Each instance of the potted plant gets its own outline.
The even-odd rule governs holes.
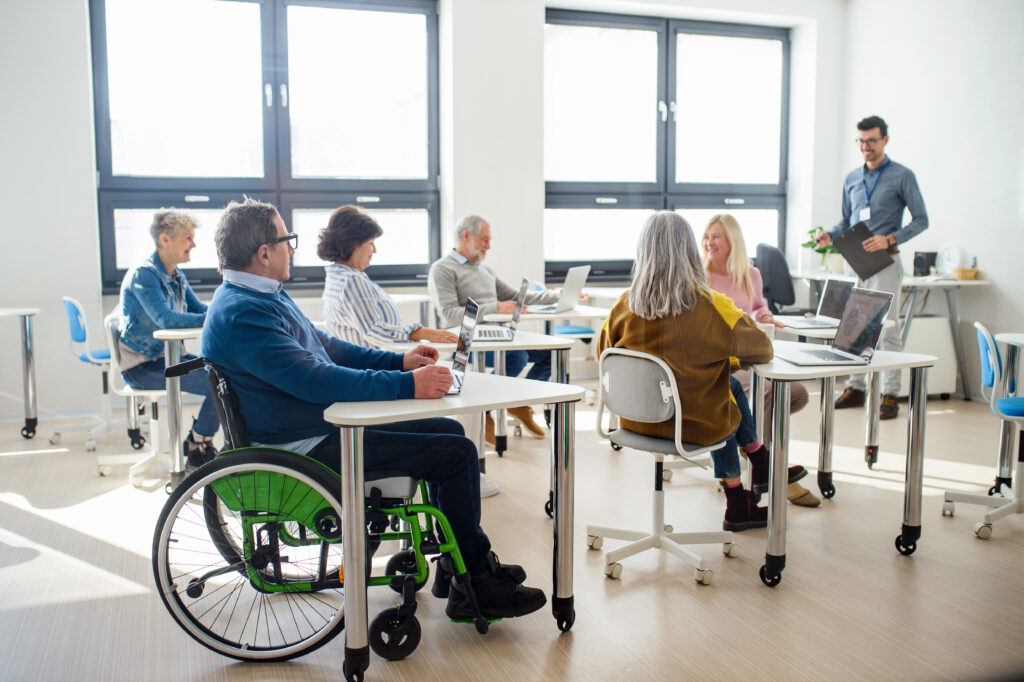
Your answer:
[[[834,244],[830,243],[825,246],[819,246],[816,241],[817,236],[825,231],[824,227],[818,226],[808,230],[809,240],[801,244],[802,247],[812,250],[821,255],[821,268],[833,274],[840,274],[844,271],[845,261],[842,256],[836,248]]]

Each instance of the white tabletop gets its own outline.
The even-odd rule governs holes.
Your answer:
[[[1008,345],[1019,346],[1024,346],[1024,333],[1001,333],[994,336],[995,341],[999,343],[1004,343]]]
[[[987,280],[971,280],[939,279],[931,277],[903,277],[902,288],[955,288],[965,286],[986,286],[991,283]],[[849,282],[857,282],[856,277],[820,271],[814,272],[804,272],[792,273],[794,278],[816,281],[824,281],[828,279]]]
[[[396,304],[409,303],[423,303],[430,302],[431,298],[428,294],[412,294],[390,293],[388,295]]]
[[[514,378],[491,374],[470,372],[466,376],[461,394],[433,400],[422,400],[410,399],[390,401],[338,402],[327,408],[323,415],[327,422],[342,426],[365,426],[459,414],[478,413],[485,410],[500,409],[543,403],[575,402],[581,400],[586,392],[583,388],[573,385]]]
[[[830,340],[834,339],[839,327],[825,328],[797,328],[788,326],[782,329],[778,329],[777,332],[808,338]],[[803,316],[790,315],[790,316],[780,315],[773,318],[784,323],[788,320],[803,319]],[[883,323],[883,329],[893,327],[896,323],[890,319],[886,319]]]
[[[797,366],[777,357],[770,362],[754,366],[754,371],[763,378],[786,380],[805,380],[897,369],[932,366],[937,362],[937,357],[929,355],[878,350],[874,355],[870,364],[866,365],[820,366]],[[820,345],[776,340],[772,343],[776,351],[784,348],[791,349],[822,350]]]
[[[200,337],[202,332],[202,327],[197,328],[161,329],[153,332],[153,337],[158,340],[167,341],[179,340],[180,341],[196,339]]]
[[[470,349],[474,352],[520,350],[564,350],[572,347],[575,342],[573,338],[564,336],[554,336],[521,330],[517,330],[515,337],[512,341],[494,341],[474,340]],[[453,352],[456,347],[456,343],[435,343],[423,341],[417,342],[408,341],[385,344],[381,346],[386,350],[397,352],[405,352],[419,345],[429,345],[437,349],[441,354]]]
[[[565,312],[553,313],[545,313],[525,312],[521,314],[520,321],[531,320],[539,320],[550,321],[566,319],[604,319],[609,314],[609,309],[582,305],[578,305],[574,308]],[[484,322],[509,322],[513,316],[509,313],[494,313],[483,316]]]
[[[584,287],[583,293],[593,298],[617,300],[624,292],[628,291],[629,286],[624,285],[615,287]]]
[[[39,314],[40,309],[34,308],[0,308],[0,317],[29,316]]]

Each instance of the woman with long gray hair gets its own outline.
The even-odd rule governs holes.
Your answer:
[[[767,508],[757,506],[753,493],[743,489],[740,477],[737,431],[751,429],[753,421],[743,391],[731,386],[731,372],[740,366],[770,361],[773,356],[771,341],[732,301],[709,287],[692,228],[682,217],[671,211],[659,211],[644,223],[637,247],[632,286],[614,305],[602,330],[597,352],[613,347],[642,351],[661,357],[675,373],[682,406],[680,439],[684,442],[705,445],[725,440],[727,445],[712,453],[715,475],[724,481],[727,503],[723,529],[734,531],[767,526]],[[755,439],[748,445],[754,493],[767,490],[769,451]],[[622,427],[648,436],[674,439],[674,418],[660,423],[640,423],[622,419]],[[802,467],[793,467],[790,476],[806,475]]]

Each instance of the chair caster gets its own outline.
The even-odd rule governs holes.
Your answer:
[[[725,556],[731,558],[736,557],[738,553],[738,543],[724,543],[722,547],[722,551]]]
[[[51,445],[57,445],[61,443],[62,438],[61,433],[55,432],[48,440]]]
[[[544,509],[545,514],[550,518],[553,518],[553,499],[549,493],[549,499],[545,502]]]
[[[587,537],[587,545],[589,549],[594,550],[600,550],[603,545],[603,537],[599,536],[589,535]]]
[[[88,439],[85,443],[85,448],[87,452],[93,452],[97,449],[97,445],[95,439]]]
[[[993,525],[982,522],[975,525],[974,532],[979,539],[986,540],[992,537],[993,531]]]
[[[663,532],[666,533],[672,533],[674,529],[674,527],[670,524],[665,524],[663,527]]]
[[[836,489],[833,484],[829,484],[829,485],[822,489],[820,491],[823,497],[827,499],[830,499],[834,497],[836,493]]]
[[[30,429],[27,427],[22,427],[20,431],[22,437],[26,439],[30,439],[34,437],[36,433],[35,429]]]
[[[623,449],[622,446],[615,443],[610,443],[611,447],[614,451],[620,451]]]
[[[954,502],[950,501],[944,501],[942,509],[942,516],[954,517],[955,512],[955,506]]]
[[[615,562],[617,563],[607,564],[605,567],[605,575],[609,578],[617,581],[620,577],[622,572],[622,564]]]
[[[132,448],[136,450],[141,450],[145,445],[147,441],[146,441],[145,437],[141,436],[137,438],[132,437],[130,441]]]
[[[671,482],[673,475],[673,471],[669,469],[663,469],[662,474],[662,480],[665,482]]]
[[[513,431],[515,436],[521,438],[523,434],[522,427],[519,423],[514,426],[514,431]]]
[[[97,467],[97,472],[100,477],[106,477],[110,475],[112,471],[111,467],[108,465],[101,465]]]
[[[911,556],[916,550],[916,541],[912,542],[905,542],[903,535],[898,535],[895,540],[895,547],[899,553],[905,556]]]
[[[776,573],[768,574],[766,566],[762,565],[759,571],[760,580],[767,586],[774,587],[781,583],[781,573]]]
[[[710,569],[700,570],[702,569],[695,569],[694,576],[695,582],[702,585],[708,586],[712,584],[713,580],[713,571]]]
[[[402,614],[400,608],[391,608],[383,611],[371,622],[368,633],[368,638],[370,646],[377,655],[389,660],[402,660],[412,653],[418,646],[421,636],[421,628],[414,614]]]

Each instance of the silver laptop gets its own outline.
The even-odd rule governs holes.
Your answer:
[[[853,282],[844,281],[833,279],[827,279],[825,284],[816,315],[810,318],[795,316],[781,316],[777,318],[787,327],[798,329],[825,329],[838,328],[847,301],[854,286]]]
[[[869,364],[874,353],[893,299],[893,294],[867,289],[853,288],[850,294],[831,348],[825,349],[782,349],[777,352],[776,356],[798,366],[844,365],[860,365]]]
[[[561,313],[569,311],[575,308],[590,271],[590,265],[569,268],[563,285],[558,303],[554,305],[535,306],[530,309],[530,313]]]
[[[451,372],[453,381],[447,395],[456,395],[460,394],[466,378],[470,350],[474,335],[475,328],[479,317],[479,308],[476,302],[470,298],[467,302],[461,327],[459,331],[457,345],[453,354]]]
[[[511,322],[507,325],[478,325],[475,330],[474,341],[510,341],[514,340],[517,327],[525,302],[530,283],[524,277],[518,292]]]

